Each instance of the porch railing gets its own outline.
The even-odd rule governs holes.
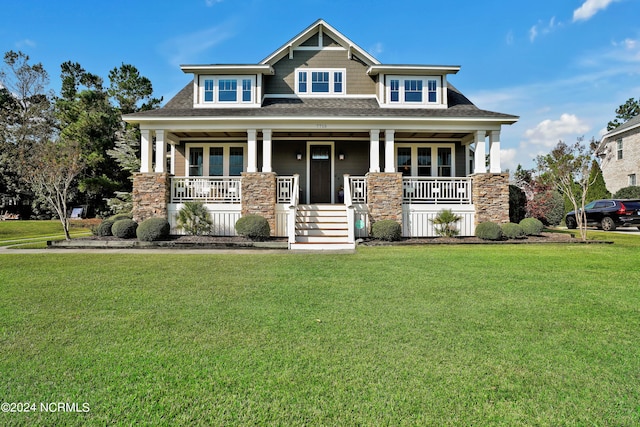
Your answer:
[[[446,177],[405,177],[403,180],[403,203],[422,203],[443,204],[447,203],[464,204],[472,204],[472,182],[471,178],[459,177],[450,178]]]
[[[200,201],[206,203],[225,203],[232,204],[241,202],[241,177],[175,177],[171,179],[171,203],[181,203],[187,201]]]
[[[349,176],[349,187],[351,195],[351,202],[357,204],[367,204],[367,184],[366,177],[361,177]]]
[[[295,177],[291,176],[292,177],[277,177],[276,186],[276,195],[277,203],[282,204],[287,204],[291,202],[294,191],[295,183]]]

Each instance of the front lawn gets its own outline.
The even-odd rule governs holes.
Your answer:
[[[416,425],[420,426],[501,425],[637,425],[640,421],[640,262],[640,238],[605,234],[617,244],[444,246],[359,248],[355,255],[277,254],[188,255],[184,254],[62,254],[0,255],[0,387],[3,402],[76,402],[80,410],[86,402],[89,412],[0,413],[2,425],[288,425]]]
[[[63,228],[59,220],[11,220],[7,221],[0,221],[0,246],[33,245],[44,248],[47,240],[64,240],[64,233]],[[70,235],[73,237],[86,236],[91,234],[88,224],[88,220],[76,220],[70,222]]]

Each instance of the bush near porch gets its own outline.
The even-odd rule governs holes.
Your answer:
[[[468,246],[362,247],[353,255],[281,254],[82,254],[0,255],[1,333],[0,382],[4,400],[88,402],[91,411],[84,413],[4,413],[0,416],[6,425],[125,425],[141,423],[160,425],[541,425],[637,425],[640,421],[637,375],[640,371],[639,342],[640,268],[632,264],[621,270],[618,260],[638,258],[640,246],[636,236],[590,232],[589,236],[615,241],[614,245],[492,245]]]

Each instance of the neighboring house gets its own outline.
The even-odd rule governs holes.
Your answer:
[[[162,108],[125,116],[126,121],[141,125],[141,171],[134,176],[134,219],[141,220],[151,216],[167,216],[176,233],[175,214],[186,200],[200,200],[207,205],[215,224],[215,235],[233,235],[235,221],[244,214],[260,214],[268,219],[273,236],[288,237],[292,249],[353,247],[357,238],[367,236],[372,222],[389,218],[401,224],[404,236],[435,236],[432,218],[443,209],[451,209],[463,217],[459,224],[461,235],[473,235],[476,224],[483,221],[508,222],[508,174],[503,174],[500,165],[500,127],[515,123],[519,117],[479,109],[447,81],[460,70],[460,66],[383,64],[324,21],[320,19],[257,64],[182,65],[183,72],[193,75],[193,80]],[[489,171],[486,164],[486,139],[489,143]]]
[[[602,139],[596,150],[596,154],[601,160],[600,166],[608,191],[614,194],[623,187],[640,185],[640,116],[636,116],[605,134]]]

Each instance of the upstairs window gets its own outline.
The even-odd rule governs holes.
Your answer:
[[[297,95],[336,95],[345,93],[345,80],[346,70],[316,69],[298,69],[295,74],[296,78],[295,86]]]
[[[617,159],[619,160],[623,159],[623,141],[622,139],[618,139],[617,142]]]
[[[441,77],[397,77],[393,76],[389,78],[387,85],[387,104],[394,105],[417,105],[440,104],[440,99],[439,93],[441,85]]]
[[[199,95],[199,105],[218,104],[253,104],[255,97],[255,76],[201,76],[200,80]]]

